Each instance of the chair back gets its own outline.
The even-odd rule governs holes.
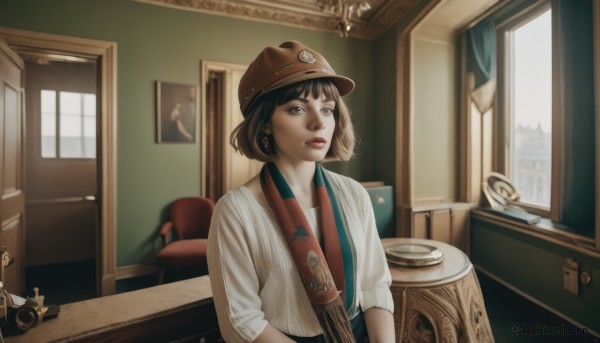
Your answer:
[[[177,239],[181,240],[184,239],[207,238],[213,212],[215,205],[212,199],[200,197],[186,197],[175,200],[171,205],[170,211],[171,221],[173,224]]]

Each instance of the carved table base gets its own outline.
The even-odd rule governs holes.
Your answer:
[[[382,239],[384,249],[397,244],[426,244],[435,246],[443,252],[444,258],[439,264],[423,267],[402,267],[390,262],[390,271],[392,275],[391,289],[395,305],[394,316],[397,343],[453,343],[457,342],[480,343],[494,342],[494,340],[479,283],[472,265],[467,256],[457,248],[445,243],[429,240],[405,238]]]
[[[435,287],[423,288],[416,288],[397,286],[392,285],[391,289],[393,294],[395,305],[394,318],[395,316],[397,342],[423,343],[436,342],[494,342],[493,337],[478,282],[473,269],[466,277],[450,284]]]

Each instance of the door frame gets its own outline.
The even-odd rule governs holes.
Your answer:
[[[97,255],[99,266],[97,274],[98,292],[100,296],[116,294],[116,254],[115,250],[116,236],[116,118],[117,44],[112,42],[44,33],[11,28],[0,27],[0,35],[11,48],[18,50],[24,49],[38,51],[63,53],[77,56],[82,55],[97,59],[99,71],[98,77],[99,83],[97,98],[99,103],[100,112],[100,152],[97,158],[97,165],[100,197],[97,199],[100,210],[99,224],[100,228]]]
[[[232,71],[244,71],[248,68],[245,65],[220,62],[209,60],[201,60],[201,97],[202,101],[201,116],[201,156],[201,196],[207,197],[207,182],[210,182],[206,167],[209,162],[207,159],[208,153],[207,148],[209,135],[211,134],[207,125],[207,121],[210,115],[208,107],[209,101],[207,94],[207,86],[211,72],[216,72],[224,75],[224,82],[221,103],[224,114],[230,114],[234,106],[239,107],[237,100],[232,94],[232,86],[231,75]],[[220,179],[220,186],[224,186],[228,177],[226,163],[230,161],[233,150],[229,143],[229,132],[220,132],[223,134],[221,143],[223,149],[221,159],[223,175],[216,176]],[[225,126],[229,127],[232,124],[226,125],[225,121],[232,119],[228,115],[227,118],[210,118],[213,120],[218,120],[221,124],[216,126],[222,131]]]

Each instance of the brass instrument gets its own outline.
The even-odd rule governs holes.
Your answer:
[[[12,264],[14,260],[7,251],[5,247],[0,247],[0,342],[3,342],[3,336],[22,333],[40,324],[48,310],[48,307],[44,306],[44,297],[39,295],[37,287],[34,290],[35,294],[34,298],[29,298],[25,299],[16,295],[9,293],[4,287],[4,282],[5,268]],[[54,315],[57,311],[54,308]]]

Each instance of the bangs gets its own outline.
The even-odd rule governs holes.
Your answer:
[[[318,78],[302,81],[296,83],[273,92],[273,99],[276,106],[282,105],[294,99],[310,97],[318,98],[324,95],[327,100],[333,100],[337,102],[339,98],[339,91],[333,82],[327,78]]]

